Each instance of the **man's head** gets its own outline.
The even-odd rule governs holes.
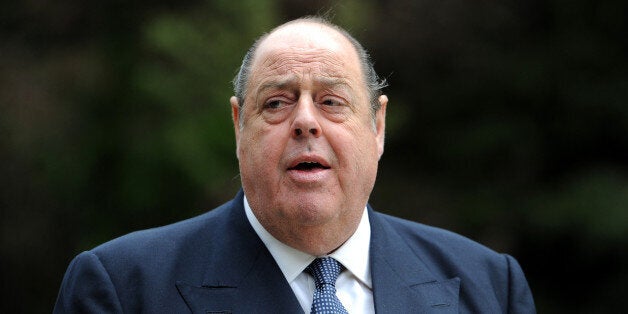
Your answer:
[[[328,254],[346,241],[356,229],[375,181],[378,160],[383,152],[387,96],[379,95],[380,86],[364,50],[348,34],[337,27],[317,19],[300,19],[280,26],[258,40],[245,59],[239,75],[235,82],[237,97],[231,99],[239,162],[243,188],[253,211],[260,222],[274,237],[295,248],[316,255]]]

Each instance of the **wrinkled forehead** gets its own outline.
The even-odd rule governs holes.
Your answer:
[[[254,72],[263,72],[271,70],[278,72],[283,72],[298,64],[304,67],[310,66],[319,69],[323,66],[328,71],[338,72],[334,76],[344,73],[348,75],[362,77],[357,52],[347,38],[336,30],[325,25],[309,22],[300,23],[288,24],[277,29],[271,33],[259,44],[253,61],[252,68]]]

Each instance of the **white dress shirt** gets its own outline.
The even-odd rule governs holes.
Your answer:
[[[367,211],[365,207],[361,220],[355,233],[341,246],[330,255],[347,269],[341,273],[336,282],[337,296],[349,313],[374,313],[374,308],[369,256],[370,228]],[[295,294],[305,313],[310,313],[311,306],[315,289],[315,285],[313,277],[304,272],[305,268],[317,257],[297,250],[281,242],[271,235],[259,222],[253,213],[245,196],[243,200],[247,218],[255,231],[272,255]]]

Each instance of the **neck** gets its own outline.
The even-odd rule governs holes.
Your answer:
[[[296,234],[293,233],[284,235],[276,236],[271,232],[277,239],[294,248],[303,252],[316,256],[322,256],[330,254],[336,250],[346,242],[354,233],[358,226],[357,225],[350,227],[329,226],[308,228],[299,228]]]

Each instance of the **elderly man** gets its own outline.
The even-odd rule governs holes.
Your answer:
[[[377,213],[366,204],[375,182],[379,158],[383,152],[387,97],[379,92],[382,86],[363,47],[344,30],[319,18],[303,18],[282,25],[258,39],[245,57],[239,73],[234,82],[236,94],[231,102],[243,190],[232,201],[198,217],[164,227],[132,233],[80,254],[72,261],[64,278],[54,312],[241,313],[460,313],[531,313],[535,311],[531,294],[521,269],[512,257],[496,253],[459,235]]]

